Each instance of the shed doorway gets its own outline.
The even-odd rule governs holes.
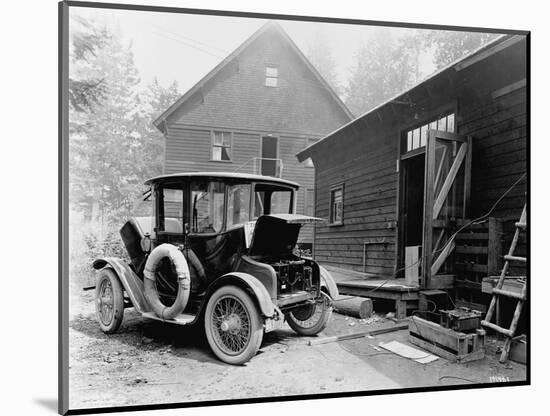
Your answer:
[[[420,154],[403,161],[404,190],[403,207],[404,243],[405,247],[412,246],[422,246],[424,205],[424,192],[425,170],[425,154]]]
[[[404,270],[400,275],[414,275],[419,273],[420,262],[418,261],[412,266],[408,264],[413,262],[421,256],[421,249],[423,237],[424,197],[425,175],[425,153],[423,152],[411,157],[401,160],[401,180],[402,188],[399,225],[401,223],[399,240],[400,260],[399,269]],[[416,273],[411,273],[413,267],[416,267]]]

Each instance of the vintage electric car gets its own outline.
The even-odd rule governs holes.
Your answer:
[[[294,250],[302,224],[323,221],[317,218],[294,214],[298,184],[278,178],[238,173],[195,172],[159,176],[145,182],[150,188],[147,197],[153,204],[153,217],[132,218],[119,230],[130,259],[129,263],[116,258],[102,258],[94,261],[93,266],[98,272],[96,287],[96,310],[100,328],[108,334],[117,331],[123,319],[124,308],[133,307],[145,317],[181,325],[203,323],[209,345],[218,359],[231,364],[241,364],[251,359],[260,347],[264,333],[280,328],[285,321],[300,335],[314,335],[323,330],[332,311],[332,301],[337,295],[337,288],[330,274],[312,259],[296,255]]]

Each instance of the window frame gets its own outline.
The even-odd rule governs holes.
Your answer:
[[[187,190],[188,192],[187,184],[183,184],[178,182],[164,182],[155,186],[153,192],[155,196],[154,213],[155,224],[154,224],[153,229],[156,235],[185,235],[185,227],[188,220],[188,204],[186,200]],[[182,207],[182,225],[183,233],[177,233],[166,231],[165,222],[166,217],[164,191],[166,189],[180,190],[183,192]]]
[[[329,221],[328,226],[340,226],[344,225],[344,182],[337,184],[330,187],[329,192]],[[341,219],[338,221],[333,221],[333,214],[334,214],[333,210],[334,202],[333,204],[334,196],[337,191],[341,191],[341,202],[342,206],[341,211]]]
[[[233,163],[233,156],[232,152],[233,148],[233,131],[217,130],[211,130],[211,138],[210,157],[210,161],[214,162],[229,163]],[[216,159],[214,157],[214,148],[218,147],[221,148],[229,149],[228,153],[230,160]],[[222,145],[215,144],[215,139],[216,133],[222,133]],[[223,143],[226,134],[229,135],[229,146],[224,146]]]
[[[408,134],[413,132],[418,129],[420,131],[425,126],[427,126],[426,132],[431,129],[430,125],[438,122],[443,118],[447,119],[449,116],[454,115],[454,124],[452,133],[458,133],[458,124],[457,120],[458,114],[458,106],[457,102],[452,102],[438,108],[438,110],[424,114],[422,121],[411,124],[401,131],[401,138],[399,147],[400,149],[400,154],[403,155],[414,152],[417,153],[417,152],[421,153],[425,151],[425,144],[409,149],[408,144]],[[423,142],[419,133],[419,143]]]
[[[229,210],[230,194],[230,190],[232,187],[239,186],[248,187],[249,189],[248,208],[247,206],[248,214],[248,219],[244,222],[249,222],[253,217],[253,211],[252,213],[254,198],[254,188],[253,183],[240,183],[227,183],[225,187],[225,216],[225,225],[224,230],[229,230],[243,225],[245,223],[233,224],[229,224],[229,217],[230,213]]]
[[[305,188],[304,191],[304,215],[314,217],[315,215],[315,189],[313,188]],[[311,207],[312,211],[310,215],[307,211],[308,205],[309,204],[311,203]],[[310,194],[310,197],[308,197],[308,194]]]
[[[279,86],[279,66],[274,64],[271,64],[267,63],[266,65],[265,63],[264,80],[264,86],[270,88],[278,88]],[[271,68],[272,69],[276,71],[276,75],[268,74],[268,72]],[[276,85],[270,85],[268,84],[268,80],[274,80],[275,84]]]
[[[188,204],[189,220],[189,235],[196,236],[209,236],[218,235],[226,231],[226,225],[227,197],[228,195],[227,190],[228,186],[227,183],[221,180],[216,180],[206,179],[204,180],[198,180],[190,181],[188,185],[188,190],[189,200]],[[193,191],[193,185],[205,181],[208,185],[208,192],[210,197],[211,192],[210,188],[212,183],[219,183],[223,185],[223,202],[221,224],[219,231],[204,232],[194,231],[193,228],[193,199],[192,195]],[[211,199],[209,203],[214,204],[214,199]]]

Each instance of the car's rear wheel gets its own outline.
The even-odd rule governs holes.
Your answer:
[[[331,301],[329,297],[323,291],[315,303],[296,308],[288,312],[285,316],[290,327],[296,332],[301,335],[312,336],[317,334],[324,329],[332,312]]]
[[[96,288],[96,313],[99,324],[102,331],[109,334],[116,332],[122,323],[124,311],[124,302],[122,285],[113,270],[107,268],[100,271],[97,279]]]
[[[257,352],[261,344],[263,336],[263,324],[258,309],[249,295],[239,287],[233,286],[223,286],[212,295],[208,302],[205,313],[205,331],[210,346],[215,355],[221,360],[229,364],[240,365],[250,360]]]

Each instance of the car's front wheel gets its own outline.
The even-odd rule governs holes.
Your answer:
[[[288,323],[292,329],[300,335],[311,336],[316,335],[324,329],[332,312],[331,299],[323,292],[321,292],[321,296],[312,304],[299,307],[292,310],[285,314]]]
[[[122,323],[124,311],[124,302],[122,285],[113,270],[106,268],[100,271],[97,279],[96,288],[96,313],[99,324],[102,331],[109,334],[116,332]]]
[[[205,330],[209,345],[216,356],[224,362],[235,365],[239,365],[248,361],[257,353],[263,338],[263,326],[260,314],[250,295],[240,288],[235,286],[223,286],[212,295],[208,302],[205,313]]]

